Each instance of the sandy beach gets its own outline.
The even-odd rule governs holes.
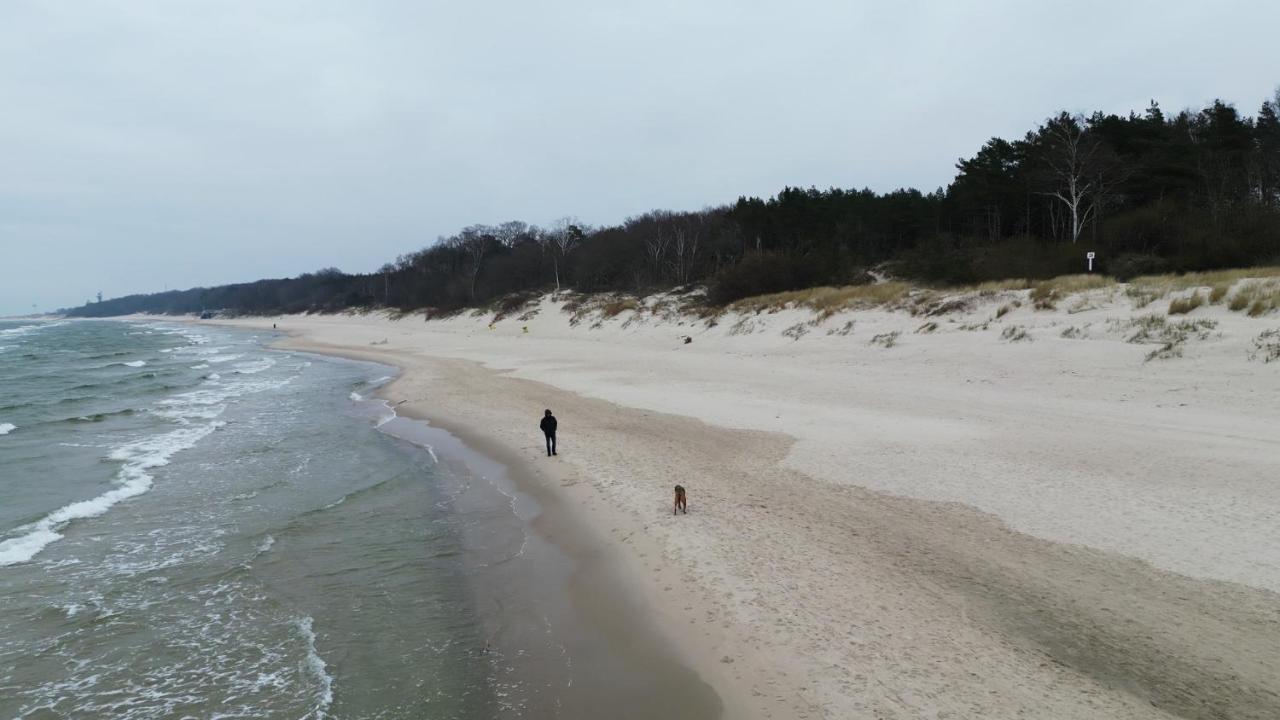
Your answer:
[[[996,319],[996,309],[1020,295],[1013,291],[983,297],[938,318],[874,309],[820,317],[801,309],[698,318],[656,308],[563,311],[563,299],[547,298],[507,318],[476,311],[436,320],[378,314],[257,318],[218,322],[285,331],[289,348],[384,362],[404,371],[383,393],[400,413],[422,418],[499,454],[531,492],[561,506],[598,541],[601,560],[629,584],[657,630],[720,696],[726,718],[1268,718],[1280,717],[1280,433],[1280,364],[1249,358],[1254,338],[1279,323],[1205,306],[1187,317],[1212,321],[1173,358],[1145,360],[1155,346],[1132,341],[1136,318],[1162,312],[1106,290],[1049,312],[1022,305]],[[560,417],[560,456],[547,459],[536,423],[546,407]],[[689,515],[671,516],[671,487],[678,482],[689,489]],[[584,611],[608,614],[608,602]]]

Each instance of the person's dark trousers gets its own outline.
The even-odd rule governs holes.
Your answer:
[[[548,457],[556,454],[556,437],[554,433],[545,433],[547,450]]]

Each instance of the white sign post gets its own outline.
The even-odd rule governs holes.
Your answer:
[[[1095,252],[1090,251],[1086,253],[1086,256],[1088,264],[1088,271],[1092,273],[1093,262],[1096,256]]]

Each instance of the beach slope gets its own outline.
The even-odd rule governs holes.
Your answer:
[[[728,314],[709,320],[645,308],[584,310],[549,297],[508,318],[473,312],[439,320],[379,315],[295,316],[226,322],[287,331],[286,347],[386,362],[404,371],[384,392],[398,409],[502,446],[528,466],[531,480],[579,512],[661,628],[725,702],[725,717],[820,718],[1275,718],[1280,714],[1280,484],[1273,479],[1280,450],[1280,369],[1250,356],[1258,335],[1278,324],[1210,307],[1195,311],[1203,329],[1168,358],[1150,357],[1161,346],[1133,338],[1147,316],[1113,293],[1073,303],[1074,311],[1034,311],[1027,302],[997,314],[1017,293],[969,302],[931,320],[884,308],[817,316],[804,309]],[[560,417],[560,456],[547,459],[536,425],[545,407]],[[671,487],[689,488],[689,515],[671,516]]]

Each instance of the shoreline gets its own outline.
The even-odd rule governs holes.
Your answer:
[[[525,457],[450,416],[419,405],[395,393],[396,384],[406,375],[406,368],[386,355],[313,346],[292,335],[267,345],[272,348],[379,364],[395,371],[395,376],[375,393],[397,417],[421,426],[407,433],[389,432],[392,436],[421,447],[431,447],[442,463],[465,465],[465,472],[477,474],[486,466],[503,477],[484,477],[497,487],[506,482],[536,505],[532,518],[521,517],[528,531],[550,545],[571,564],[563,589],[538,589],[534,586],[560,582],[536,577],[505,578],[527,583],[522,592],[554,630],[557,643],[572,650],[570,686],[554,698],[556,717],[589,720],[607,714],[614,718],[642,720],[655,717],[689,720],[739,716],[726,713],[726,703],[705,683],[666,633],[657,627],[649,603],[636,595],[638,587],[634,569],[625,568],[625,559],[600,542],[601,538],[541,479],[544,469],[529,465]],[[523,617],[529,627],[513,634],[541,631],[532,617]],[[558,569],[543,565],[527,569],[558,575]],[[543,555],[542,562],[557,563],[557,558]],[[442,444],[436,433],[448,436]],[[506,623],[489,617],[496,626]],[[480,607],[483,617],[491,612]]]
[[[1275,638],[1280,605],[1271,590],[1176,574],[1133,557],[1023,534],[993,514],[959,503],[897,495],[830,480],[813,461],[813,438],[744,428],[760,410],[749,391],[729,406],[749,421],[713,426],[697,418],[717,404],[671,415],[654,406],[726,402],[710,392],[688,397],[662,373],[680,378],[703,363],[752,392],[770,389],[736,369],[748,361],[722,357],[723,348],[698,356],[656,353],[609,334],[618,346],[564,332],[545,341],[485,332],[477,319],[415,323],[371,317],[303,317],[277,318],[291,334],[288,347],[385,362],[406,369],[385,391],[430,418],[489,439],[537,470],[535,479],[605,537],[685,656],[725,701],[725,717],[971,716],[1016,717],[1029,712],[1064,718],[1270,717],[1277,705]],[[536,461],[541,438],[529,430],[544,405],[555,408],[563,426],[562,463]],[[667,504],[671,477],[689,478],[691,515],[671,520]],[[828,412],[826,406],[792,400],[773,406],[797,422]],[[587,347],[610,372],[607,387],[576,369]],[[269,328],[271,317],[228,324]],[[921,374],[910,364],[886,371]],[[612,362],[629,354],[641,364]],[[934,436],[925,449],[951,438]],[[790,372],[770,364],[771,376]]]

